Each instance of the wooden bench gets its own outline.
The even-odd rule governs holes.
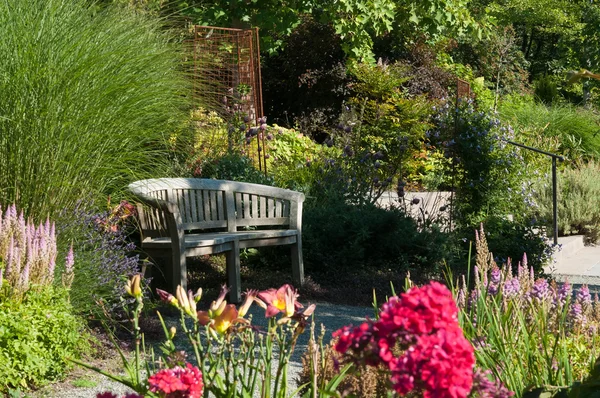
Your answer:
[[[129,189],[142,203],[138,204],[142,249],[152,260],[163,259],[165,266],[164,276],[172,293],[179,283],[187,290],[187,276],[186,257],[226,252],[226,267],[228,284],[231,289],[230,301],[238,303],[241,299],[239,250],[245,248],[279,245],[290,245],[293,283],[300,286],[304,282],[301,235],[302,207],[305,196],[301,193],[269,186],[231,181],[187,178],[163,178],[137,181],[129,185]]]

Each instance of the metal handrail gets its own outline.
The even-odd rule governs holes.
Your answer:
[[[564,157],[560,155],[555,154],[535,148],[531,147],[525,145],[501,138],[501,140],[507,143],[548,156],[552,157],[552,174],[553,196],[553,236],[554,244],[557,245],[558,243],[558,233],[557,210],[557,185],[556,164],[556,160],[564,161]]]

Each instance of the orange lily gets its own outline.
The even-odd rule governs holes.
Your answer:
[[[249,306],[248,302],[252,302],[254,295],[247,293],[247,299],[238,312],[236,306],[232,304],[227,304],[227,302],[224,298],[229,290],[224,285],[221,292],[217,300],[213,301],[208,311],[198,311],[196,314],[197,319],[200,324],[204,326],[208,325],[215,331],[220,334],[224,334],[236,323],[248,323],[248,321],[242,317],[247,311]]]

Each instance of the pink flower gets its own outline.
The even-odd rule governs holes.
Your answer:
[[[267,306],[265,315],[267,318],[272,317],[283,311],[286,317],[291,317],[297,309],[304,307],[297,301],[298,295],[295,289],[290,284],[286,284],[277,289],[270,289],[258,293],[258,299],[262,301]]]
[[[200,398],[202,394],[203,388],[202,374],[198,368],[187,363],[185,369],[178,366],[170,369],[164,369],[149,377],[148,382],[150,386],[150,392],[159,393],[166,398]]]

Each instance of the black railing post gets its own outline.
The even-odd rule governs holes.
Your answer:
[[[554,244],[557,245],[558,243],[558,231],[557,208],[557,186],[556,163],[556,156],[552,156],[552,174],[553,196],[553,220]]]
[[[557,183],[556,164],[556,160],[564,161],[564,158],[562,156],[538,149],[521,144],[505,139],[500,139],[503,141],[513,145],[519,147],[551,157],[552,159],[552,177],[553,199],[553,240],[555,245],[559,244],[558,243],[558,230],[557,197]]]

